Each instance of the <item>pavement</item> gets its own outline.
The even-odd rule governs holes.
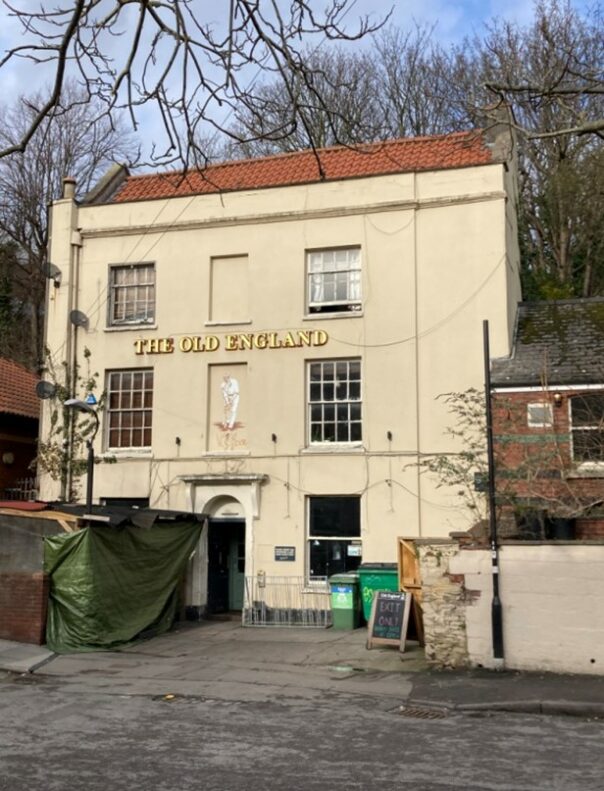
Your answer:
[[[93,689],[110,694],[192,697],[208,699],[264,701],[293,699],[325,701],[343,696],[365,706],[379,707],[385,711],[397,710],[405,716],[428,717],[451,711],[475,714],[502,711],[537,714],[552,714],[604,719],[604,677],[595,675],[565,675],[511,671],[469,670],[441,670],[430,667],[419,644],[411,642],[404,653],[389,647],[366,649],[366,630],[340,631],[333,629],[268,627],[244,629],[237,620],[182,624],[163,635],[117,651],[56,655],[44,647],[0,640],[0,670],[45,683],[66,683],[73,692]]]

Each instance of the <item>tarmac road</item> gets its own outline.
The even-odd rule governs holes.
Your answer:
[[[601,791],[604,784],[604,722],[578,718],[511,714],[441,713],[439,720],[402,716],[398,704],[389,709],[374,705],[374,699],[326,690],[320,699],[290,696],[271,700],[232,700],[182,695],[166,700],[163,695],[131,694],[86,685],[48,676],[3,674],[0,678],[0,790],[7,791],[120,791],[139,789],[146,791],[217,790],[359,791],[401,789],[432,791],[459,789],[466,791]]]

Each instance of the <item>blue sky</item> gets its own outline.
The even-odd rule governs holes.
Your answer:
[[[376,17],[392,9],[391,22],[404,29],[410,27],[414,21],[421,24],[435,25],[434,38],[444,44],[458,42],[466,36],[481,30],[484,24],[494,17],[499,17],[523,25],[531,20],[533,12],[533,0],[357,0],[346,19],[351,21],[360,14],[372,14]],[[588,0],[572,0],[571,5],[578,10],[584,10],[588,5]]]
[[[433,37],[444,45],[459,41],[466,35],[480,31],[484,23],[495,16],[516,21],[521,24],[528,22],[532,15],[533,4],[531,0],[350,0],[350,8],[345,21],[353,27],[358,16],[368,14],[377,19],[392,8],[392,23],[404,29],[413,26],[414,22],[435,26]],[[3,68],[0,72],[0,101],[6,101],[32,86],[41,87],[51,76],[49,69],[43,65],[33,68],[21,63],[19,67]],[[22,30],[18,22],[11,18],[3,2],[0,6],[0,58],[8,47],[15,46],[23,41]],[[34,0],[14,0],[14,5],[23,8],[33,8]],[[572,0],[572,5],[579,10],[588,7],[588,0]],[[312,5],[321,10],[329,0],[311,0]],[[208,7],[207,0],[196,0],[203,9]],[[46,0],[41,4],[53,7],[54,3]],[[227,0],[218,0],[216,7]]]
[[[346,16],[346,22],[353,29],[360,15],[370,14],[376,20],[392,9],[391,23],[404,30],[413,28],[414,24],[434,26],[433,39],[445,46],[460,41],[467,35],[481,32],[484,23],[497,16],[525,25],[532,18],[533,4],[531,0],[350,0],[350,9]],[[41,89],[52,81],[52,71],[44,64],[36,66],[22,62],[3,67],[0,71],[0,103],[11,103],[18,95]],[[10,17],[4,3],[0,1],[0,59],[8,47],[17,46],[24,41],[20,24]],[[138,114],[143,125],[142,132],[147,141],[154,136],[156,121],[147,109]],[[197,5],[206,14],[208,7],[214,16],[219,16],[221,11],[227,7],[226,0],[217,0],[212,4],[205,0],[193,0],[193,6]],[[17,7],[29,9],[35,7],[34,0],[12,0]],[[581,11],[588,6],[589,0],[572,0],[572,6]],[[320,12],[328,0],[311,0],[311,4]],[[42,5],[52,8],[55,0],[43,0]],[[115,39],[115,48],[119,52],[120,39]],[[108,5],[113,6],[112,0],[104,0]],[[281,0],[285,5],[290,0]]]

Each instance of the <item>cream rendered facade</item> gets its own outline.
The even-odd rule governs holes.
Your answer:
[[[457,169],[365,177],[319,183],[104,205],[77,205],[69,190],[53,205],[50,259],[63,273],[60,287],[49,287],[47,345],[56,363],[81,357],[84,346],[90,350],[93,371],[153,370],[152,442],[149,448],[108,449],[107,417],[103,414],[94,452],[114,456],[118,463],[96,465],[93,498],[148,498],[151,507],[192,511],[215,518],[245,520],[245,575],[309,577],[309,498],[351,496],[360,499],[360,551],[363,562],[396,560],[396,536],[441,536],[470,525],[454,493],[440,489],[416,467],[419,457],[451,449],[444,429],[451,422],[439,394],[483,385],[482,319],[489,319],[492,356],[508,356],[520,289],[513,170],[498,163]],[[309,369],[314,361],[352,361],[361,363],[361,441],[312,443],[309,436]],[[361,274],[361,310],[313,314],[308,309],[307,257],[310,250],[357,249]],[[109,326],[110,267],[152,262],[156,274],[154,323]],[[203,609],[207,601],[208,551],[206,530],[189,581],[189,604]],[[224,383],[229,374],[237,383],[237,422],[229,428]],[[58,485],[47,477],[42,480],[42,498],[57,499]],[[88,316],[88,327],[75,329],[68,316],[75,308]],[[220,264],[233,265],[231,281]],[[288,548],[288,562],[276,548]]]

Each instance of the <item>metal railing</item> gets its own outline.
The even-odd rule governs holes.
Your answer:
[[[261,574],[254,577],[245,577],[245,598],[242,619],[243,626],[280,626],[325,628],[332,625],[330,590],[327,580],[307,584],[303,577],[289,577],[266,576]]]
[[[6,500],[21,501],[32,501],[37,499],[38,495],[38,483],[36,477],[18,479],[14,482],[13,486],[5,488],[2,493],[2,499]]]

